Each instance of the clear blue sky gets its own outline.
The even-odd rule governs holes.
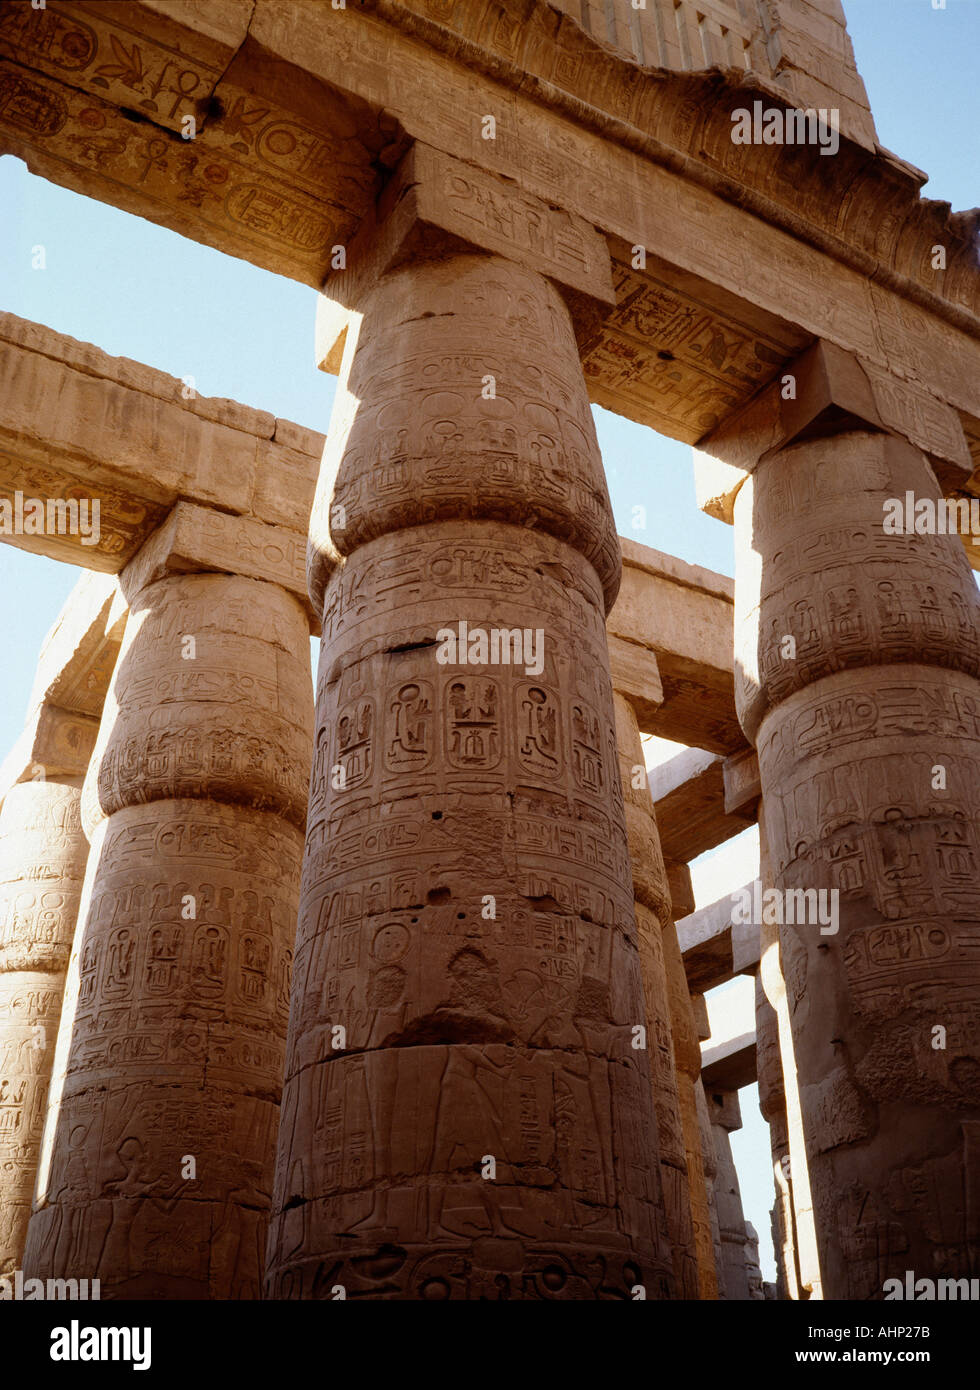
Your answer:
[[[193,376],[200,395],[225,396],[326,431],[334,383],[313,366],[314,292],[191,242],[154,225],[32,178],[20,161],[0,158],[0,308],[180,377]],[[931,0],[844,0],[859,70],[865,80],[881,144],[931,174],[925,193],[963,210],[980,203],[978,171],[980,0],[947,0],[946,9],[934,10]],[[733,573],[731,530],[699,513],[695,506],[690,449],[601,411],[595,411],[618,529],[642,542],[729,575]],[[3,701],[0,705],[0,758],[20,732],[39,645],[78,575],[73,568],[0,545],[0,620],[4,635]],[[740,1095],[745,1129],[733,1137],[746,1211],[761,1235],[764,1270],[772,1278],[767,1218],[772,1192],[768,1141],[753,1087]],[[646,507],[646,531],[631,528],[633,506]],[[32,247],[46,249],[46,269],[31,269]]]

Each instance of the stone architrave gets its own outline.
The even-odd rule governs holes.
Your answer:
[[[152,537],[120,578],[131,608],[82,802],[92,845],[67,983],[35,1201],[23,1266],[27,1277],[100,1279],[102,1298],[249,1298],[259,1294],[274,1157],[287,1019],[289,979],[306,806],[312,715],[307,612],[279,582],[210,571],[203,522],[197,544],[187,520],[162,532],[175,546]]]
[[[399,240],[413,215],[408,197],[328,286],[333,299],[353,307],[311,529],[308,583],[323,620],[314,756],[267,1289],[276,1298],[325,1297],[335,1285],[360,1298],[590,1298],[671,1296],[672,1279],[648,1061],[631,1043],[645,1017],[604,623],[619,581],[620,556],[569,310],[544,273],[472,249],[428,225],[408,253]],[[537,241],[543,246],[555,228],[541,203]],[[561,236],[585,235],[560,218]]]
[[[782,926],[781,944],[825,1297],[882,1299],[885,1281],[911,1270],[960,1279],[977,1275],[978,1221],[969,1183],[980,1124],[980,964],[971,943],[978,929],[976,879],[980,857],[980,642],[977,592],[956,535],[888,533],[883,526],[887,501],[910,493],[935,507],[940,490],[920,449],[895,435],[876,431],[860,417],[862,376],[854,366],[854,389],[831,397],[781,423],[791,425],[756,465],[735,499],[737,698],[741,726],[757,747],[774,886],[782,890],[828,890],[839,895],[839,930],[831,935],[816,924]],[[803,406],[814,397],[804,364],[798,369]]]
[[[39,780],[21,781],[8,789],[0,813],[0,1276],[21,1267],[42,1136],[48,1087],[62,1006],[65,978],[89,849],[80,822],[81,776],[62,773]]]
[[[668,883],[646,776],[642,743],[635,713],[629,700],[619,691],[615,664],[612,668],[617,739],[633,880],[634,901],[647,1021],[645,1042],[660,1140],[660,1166],[677,1295],[687,1299],[699,1298],[699,1283],[676,1062],[671,1027],[671,1009],[662,935],[673,928]]]

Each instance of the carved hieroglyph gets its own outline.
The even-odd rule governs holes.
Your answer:
[[[760,463],[734,505],[739,573],[736,589],[737,701],[745,733],[757,742],[774,885],[781,888],[839,891],[839,933],[822,935],[819,925],[782,927],[782,961],[791,1016],[825,1297],[881,1299],[884,1281],[909,1269],[934,1277],[977,1275],[977,1140],[980,1133],[980,962],[977,958],[980,789],[980,694],[976,589],[957,536],[889,535],[882,529],[884,499],[939,496],[933,476],[919,451],[896,437],[855,431],[782,449]],[[795,638],[796,660],[784,659],[786,635]]]
[[[788,1122],[780,1056],[778,1016],[766,997],[760,974],[756,979],[756,1039],[758,1071],[759,1108],[768,1125],[774,1176],[774,1203],[771,1213],[772,1240],[777,1272],[777,1298],[799,1300],[801,1293],[797,1256]]]
[[[569,315],[549,282],[498,257],[461,254],[396,267],[364,295],[349,329],[340,391],[311,531],[310,592],[324,603],[314,758],[267,1289],[276,1298],[348,1296],[402,1298],[629,1298],[640,1283],[650,1299],[670,1295],[672,1279],[659,1176],[657,1129],[646,1058],[630,1044],[645,1018],[603,618],[618,585],[618,548]],[[439,632],[539,629],[542,662],[441,662]]]
[[[92,846],[67,986],[36,1197],[24,1265],[30,1277],[99,1278],[102,1297],[258,1297],[274,1159],[312,722],[306,612],[294,597],[275,585],[238,576],[195,574],[158,578],[132,594],[139,556],[121,578],[132,607],[83,798]]]
[[[0,1275],[20,1268],[44,1123],[45,1104],[61,1011],[64,983],[88,853],[79,813],[82,778],[60,777],[50,780],[21,782],[8,790],[0,817]]]
[[[651,800],[645,777],[640,788],[634,786],[633,769],[644,766],[643,749],[635,713],[629,701],[616,690],[614,696],[617,736],[632,873],[641,969],[646,1009],[646,1047],[660,1140],[660,1168],[677,1295],[691,1300],[699,1297],[698,1272],[677,1072],[671,1028],[671,1010],[662,934],[674,930],[670,915],[669,889]]]

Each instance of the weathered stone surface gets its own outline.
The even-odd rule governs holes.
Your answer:
[[[6,6],[0,31],[3,144],[40,173],[318,288],[374,203],[386,176],[413,139],[514,185],[517,198],[599,228],[615,246],[617,310],[586,352],[594,399],[694,443],[773,379],[815,334],[887,368],[897,362],[939,399],[978,417],[978,281],[971,218],[919,197],[923,174],[878,147],[841,25],[807,26],[779,5],[744,48],[745,18],[719,6],[668,8],[667,21],[678,40],[635,59],[653,15],[622,7],[613,25],[630,21],[630,42],[601,43],[579,23],[595,6],[556,25],[553,6],[533,2],[518,25],[463,3],[439,13],[388,0],[310,17],[304,0],[256,0],[241,45],[226,47],[241,19],[217,28],[134,4],[124,24],[116,7],[49,4],[42,12],[19,0]],[[841,111],[842,146],[832,161],[812,149],[733,144],[731,112],[756,101],[781,108],[800,101]],[[948,248],[947,269],[935,272],[928,253],[937,242]],[[197,122],[193,142],[178,134],[189,115]],[[645,270],[633,270],[635,245],[648,253]],[[497,123],[494,140],[485,138],[487,112]]]
[[[766,997],[761,972],[756,978],[756,1032],[759,1108],[769,1128],[774,1184],[774,1203],[771,1213],[771,1226],[777,1273],[777,1298],[800,1300],[801,1288],[797,1250],[796,1223],[793,1201],[793,1183],[786,1098],[779,1044],[779,1018]]]
[[[323,437],[228,400],[200,397],[182,381],[127,359],[113,358],[98,349],[9,314],[0,317],[0,367],[4,388],[0,419],[0,497],[12,499],[18,490],[28,497],[99,501],[99,535],[96,544],[81,534],[3,534],[6,542],[87,568],[114,573],[121,570],[179,499],[256,519],[293,531],[293,545],[303,546]]]
[[[751,1296],[749,1285],[746,1248],[748,1240],[738,1178],[732,1154],[729,1133],[740,1128],[742,1124],[737,1091],[710,1088],[705,1080],[705,1088],[718,1167],[714,1187],[722,1260],[719,1276],[719,1296],[729,1301],[748,1301]]]
[[[784,1182],[777,1176],[777,1192],[783,1192],[783,1205],[791,1200],[792,1231],[799,1299],[820,1298],[822,1293],[821,1275],[802,1108],[796,1065],[791,1010],[782,964],[779,927],[763,922],[760,928],[760,967],[758,979],[762,984],[765,997],[775,1014],[778,1041],[782,1096],[786,1119],[786,1147],[778,1154]],[[760,816],[760,877],[766,887],[774,886],[764,816]],[[760,1069],[760,1105],[767,1086],[773,1084],[771,1063],[765,1076]],[[773,1146],[778,1147],[778,1127],[770,1133]]]
[[[733,922],[733,897],[729,895],[677,921],[676,928],[686,976],[692,993],[701,994],[731,979],[738,974],[754,974],[759,964],[759,926],[751,922]],[[753,885],[749,884],[746,889],[751,893]]]
[[[756,1033],[754,1028],[709,1045],[702,1051],[702,1075],[706,1089],[709,1093],[718,1088],[736,1091],[757,1081]]]
[[[669,859],[688,862],[745,830],[755,819],[754,810],[732,815],[726,812],[724,780],[724,758],[698,748],[690,748],[649,770],[649,783],[661,836],[664,855]]]
[[[23,1268],[31,1278],[99,1278],[103,1297],[256,1297],[260,1284],[278,1117],[312,722],[306,612],[294,597],[274,584],[235,575],[204,573],[168,575],[139,557],[119,580],[132,605],[83,799],[92,847],[67,985],[34,1211]]]
[[[101,717],[105,697],[121,644],[127,612],[126,602],[115,578],[96,572],[83,573],[42,644],[29,703],[31,710],[44,703],[97,719]]]
[[[712,1252],[711,1256],[716,1276],[716,1299],[726,1299],[725,1263],[722,1247],[716,1188],[719,1171],[719,1165],[713,1129],[703,1083],[699,1075],[694,1088],[694,1093],[698,1131],[698,1145],[702,1160]]]
[[[729,634],[733,618],[733,581],[621,537],[623,576],[617,600],[607,621],[609,635],[648,649],[655,655],[663,694],[656,709],[636,708],[642,732],[725,754],[745,745],[733,705],[732,643]]]
[[[740,991],[728,991],[723,995],[714,997],[711,1016],[711,1032],[701,1049],[701,1074],[707,1095],[720,1091],[738,1092],[742,1087],[754,1084],[757,1080],[755,999],[747,1004],[744,993]]]
[[[25,729],[0,768],[0,794],[20,781],[63,776],[85,776],[100,726],[98,719],[45,703],[37,706],[28,719]]]
[[[968,941],[976,929],[979,723],[977,592],[955,536],[885,535],[881,528],[883,497],[938,494],[922,454],[890,436],[853,432],[796,444],[758,465],[735,501],[739,578],[737,697],[743,726],[757,743],[774,884],[778,888],[814,888],[839,892],[839,933],[830,936],[807,924],[781,928],[782,945],[825,1295],[880,1299],[884,1280],[913,1267],[969,1276],[970,1212],[962,1182],[979,1105],[977,1015],[980,981]],[[797,660],[783,661],[778,650],[785,632],[797,640]],[[946,1030],[944,1049],[931,1045],[937,1020]]]
[[[885,368],[821,340],[791,366],[789,374],[765,390],[703,441],[695,454],[695,480],[699,507],[718,519],[732,523],[737,492],[758,461],[804,437],[838,432],[848,420],[855,429],[865,428],[890,434],[924,452],[944,498],[980,496],[977,469],[979,427],[969,416],[950,407],[914,383],[895,377],[894,366]],[[961,538],[971,565],[980,568],[980,554],[974,537],[964,534]],[[785,392],[781,383],[792,382],[792,392]]]
[[[723,764],[724,804],[727,815],[745,815],[757,813],[761,797],[761,789],[757,756],[754,749],[748,748],[726,758]]]
[[[79,816],[81,779],[62,777],[56,780],[22,782],[7,789],[0,814],[0,1274],[7,1274],[21,1267],[44,1121],[45,1105],[61,1011],[65,978],[88,851]]]
[[[498,258],[462,255],[393,269],[368,292],[349,335],[310,539],[310,590],[324,606],[316,737],[268,1282],[273,1297],[314,1297],[320,1269],[353,1292],[393,1297],[544,1296],[541,1270],[553,1266],[553,1297],[598,1296],[643,1282],[649,1298],[669,1295],[673,1278],[662,1205],[656,1124],[646,1057],[632,1047],[633,1026],[645,1019],[603,619],[618,586],[618,553],[568,313],[550,284]],[[540,628],[541,662],[516,666],[473,649],[473,661],[453,662],[439,633]],[[369,1272],[393,1242],[400,1252],[380,1284]],[[495,395],[480,394],[487,373],[495,377]],[[489,1157],[497,1178],[480,1174]]]
[[[651,1086],[658,1127],[661,1176],[677,1296],[685,1298],[699,1298],[699,1282],[677,1073],[671,1029],[670,1002],[662,933],[672,928],[668,887],[652,806],[644,778],[637,787],[632,770],[642,763],[642,745],[634,708],[618,687],[619,670],[612,664],[617,741],[633,880],[641,975],[643,982],[646,1023],[645,1049],[649,1060]]]
[[[215,572],[265,581],[268,585],[281,588],[307,608],[309,604],[305,583],[305,543],[300,533],[244,517],[231,515],[180,501],[162,525],[127,567],[123,590],[127,596],[166,576],[184,573]]]
[[[700,1297],[709,1301],[718,1297],[717,1216],[715,1212],[711,1174],[714,1170],[714,1157],[705,1150],[699,1106],[703,1108],[704,1098],[700,1075],[701,1066],[699,1013],[704,1015],[704,1034],[708,1032],[703,998],[692,999],[684,973],[674,920],[669,920],[663,927],[663,947],[674,1054],[678,1081],[678,1094],[684,1142]],[[666,868],[672,901],[672,919],[676,918],[680,904],[693,903],[690,875],[686,865],[668,864]]]
[[[615,606],[606,623],[607,643],[615,690],[621,693],[628,699],[639,729],[656,719],[656,713],[663,698],[663,689],[655,654],[647,648],[615,636],[611,629],[614,622]],[[643,769],[644,786],[646,781],[641,742],[640,751],[641,757],[635,768],[631,767],[627,782],[631,784],[639,768]]]

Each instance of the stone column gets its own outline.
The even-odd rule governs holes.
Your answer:
[[[88,851],[79,813],[82,777],[95,740],[96,721],[42,704],[4,768],[3,780],[8,786],[0,813],[0,1274],[8,1274],[21,1266],[43,1129],[46,1099],[61,1011],[65,977]]]
[[[88,852],[80,816],[81,788],[98,732],[98,718],[121,635],[115,580],[106,575],[86,575],[77,583],[41,647],[25,730],[0,770],[0,788],[6,789],[0,814],[0,1275],[21,1267],[43,1130],[46,1100],[64,994],[65,979]]]
[[[617,689],[613,690],[621,777],[623,787],[647,1025],[646,1046],[660,1141],[660,1165],[677,1296],[694,1300],[700,1296],[677,1070],[671,1026],[671,1012],[663,936],[674,931],[667,880],[654,811],[645,773],[643,748],[635,712],[627,697]],[[613,660],[613,682],[617,683],[617,666]],[[641,780],[634,775],[639,768]]]
[[[742,1125],[737,1091],[717,1092],[712,1088],[707,1094],[708,1110],[711,1123],[717,1166],[714,1188],[721,1246],[721,1266],[719,1282],[724,1288],[724,1297],[730,1301],[747,1300],[751,1297],[748,1280],[747,1235],[738,1179],[728,1135]]]
[[[725,1268],[722,1247],[716,1190],[719,1168],[714,1135],[707,1099],[703,1083],[699,1076],[695,1090],[695,1100],[698,1124],[698,1141],[703,1170],[708,1213],[708,1222],[711,1238],[713,1267],[716,1274],[716,1298],[726,1299]]]
[[[778,1017],[764,993],[761,974],[756,977],[756,1029],[758,1069],[759,1108],[769,1128],[775,1191],[775,1199],[771,1214],[773,1242],[777,1270],[777,1298],[799,1300],[801,1293],[797,1255],[788,1123],[779,1046]]]
[[[312,721],[307,612],[281,584],[235,574],[205,572],[232,551],[243,568],[261,571],[264,556],[282,556],[279,530],[181,504],[120,577],[131,609],[83,799],[92,844],[66,992],[35,1204],[24,1263],[27,1277],[100,1279],[102,1298],[258,1297],[271,1184],[288,1006],[288,983],[305,815]]]
[[[973,945],[980,923],[976,883],[980,857],[980,697],[976,587],[956,535],[888,534],[883,527],[886,502],[912,495],[936,507],[939,489],[923,454],[902,439],[861,425],[877,414],[859,365],[845,361],[822,379],[811,376],[813,356],[798,367],[798,395],[807,404],[821,389],[830,401],[803,430],[798,419],[743,484],[736,501],[738,710],[746,735],[757,743],[774,884],[780,889],[827,890],[839,894],[839,931],[829,935],[816,924],[782,927],[781,944],[826,1298],[881,1299],[885,1280],[915,1273],[966,1279],[979,1273],[980,1228],[970,1172],[980,1131],[980,960]]]
[[[719,1296],[717,1222],[713,1196],[714,1156],[704,1145],[705,1125],[699,1110],[704,1107],[704,1096],[700,1078],[701,1068],[700,1034],[696,1005],[689,991],[676,929],[676,921],[694,910],[694,898],[688,865],[674,862],[665,866],[671,900],[671,918],[664,926],[662,936],[670,1018],[688,1182],[688,1189],[701,1300],[713,1300]],[[707,1032],[706,1015],[704,1037]]]
[[[631,1043],[645,1017],[604,624],[619,582],[618,546],[569,311],[546,276],[501,257],[474,253],[423,228],[409,249],[395,237],[429,184],[419,173],[370,247],[354,246],[336,292],[351,303],[338,396],[310,535],[310,592],[323,614],[315,751],[270,1253],[269,1290],[274,1297],[329,1297],[337,1284],[358,1298],[617,1298],[670,1296],[672,1275],[660,1184],[657,1130],[646,1059]],[[594,254],[593,232],[535,202],[536,246],[547,247],[555,227]],[[474,218],[513,202],[503,184],[469,205]],[[478,173],[467,167],[448,188],[470,187]]]

